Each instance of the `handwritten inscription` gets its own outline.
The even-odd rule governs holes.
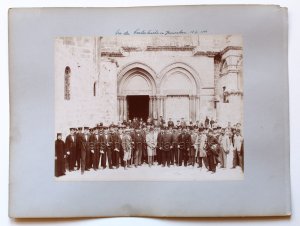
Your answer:
[[[203,34],[209,32],[206,30],[198,30],[196,29],[188,31],[182,30],[184,29],[178,30],[167,30],[163,31],[156,29],[141,29],[140,28],[133,30],[134,31],[118,29],[115,33],[115,35],[177,35],[196,34]]]

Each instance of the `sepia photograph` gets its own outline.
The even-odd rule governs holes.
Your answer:
[[[245,154],[243,132],[244,123],[243,104],[243,42],[241,35],[191,35],[124,35],[89,37],[56,37],[55,41],[55,132],[53,142],[55,142],[55,169],[54,176],[57,181],[189,181],[214,180],[244,180]]]

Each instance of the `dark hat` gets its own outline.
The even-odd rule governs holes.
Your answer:
[[[217,129],[221,129],[221,127],[219,126],[217,126]]]
[[[84,130],[89,130],[89,127],[84,127]]]
[[[82,130],[82,127],[78,127],[78,130]]]
[[[214,132],[215,131],[219,129],[216,127],[213,128]]]
[[[70,128],[70,131],[74,131],[76,129],[74,128]]]
[[[57,137],[60,136],[62,136],[62,133],[57,133]]]

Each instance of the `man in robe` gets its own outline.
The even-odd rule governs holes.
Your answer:
[[[62,139],[62,135],[61,133],[57,133],[57,139],[55,142],[55,176],[57,177],[65,175],[65,159],[66,155],[65,154],[65,144],[63,140]]]

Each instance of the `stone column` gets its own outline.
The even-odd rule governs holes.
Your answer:
[[[123,104],[124,113],[123,116],[123,120],[127,120],[127,113],[128,115],[127,109],[128,105],[127,107],[127,100],[125,95],[123,98],[124,102],[123,100],[124,103]]]
[[[196,120],[200,120],[200,95],[196,95],[195,98],[196,99],[195,102],[195,114]]]
[[[189,121],[193,120],[192,117],[193,107],[193,103],[192,99],[193,99],[192,95],[189,95]]]
[[[161,113],[161,97],[159,96],[157,96],[157,119],[160,117]]]
[[[121,113],[121,97],[119,96],[117,96],[117,110],[118,118],[119,122],[121,120],[120,117],[121,119],[120,115],[121,117],[120,111]]]
[[[153,118],[153,96],[150,96],[149,99],[149,117]]]
[[[120,101],[120,105],[119,103],[120,108],[119,115],[119,120],[123,121],[124,119],[124,97],[122,96],[119,97]]]
[[[157,97],[155,96],[153,96],[153,111],[152,116],[153,118],[157,118],[157,111],[158,113],[157,106]]]
[[[163,96],[162,99],[162,115],[165,121],[166,121],[166,96]]]

